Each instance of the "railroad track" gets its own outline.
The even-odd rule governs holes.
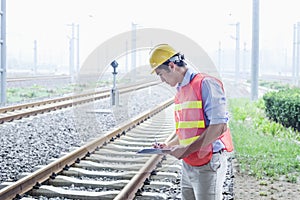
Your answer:
[[[13,183],[10,183],[0,191],[0,199],[3,200],[16,198],[21,199],[38,199],[42,197],[45,199],[53,198],[64,199],[123,199],[175,199],[179,192],[178,186],[180,174],[180,170],[179,161],[171,156],[146,154],[137,154],[137,151],[143,148],[151,147],[154,141],[164,142],[173,138],[175,134],[174,127],[174,121],[172,113],[173,98],[156,107],[155,109],[145,112],[134,118],[129,120],[129,123],[123,123],[103,136],[92,141],[62,157],[39,169],[35,172]]]
[[[72,106],[80,104],[89,102],[100,99],[110,97],[111,89],[102,89],[104,90],[87,92],[79,94],[56,98],[48,100],[44,100],[35,102],[16,105],[12,106],[2,107],[0,109],[0,123],[2,123],[35,115]],[[161,82],[155,81],[151,82],[140,84],[133,86],[124,86],[119,88],[120,94],[125,93],[144,88],[159,84]]]

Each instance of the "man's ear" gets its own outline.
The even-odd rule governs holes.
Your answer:
[[[175,64],[173,62],[169,62],[169,66],[171,71],[175,71]]]

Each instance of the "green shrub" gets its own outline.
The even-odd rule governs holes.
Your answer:
[[[263,99],[265,103],[265,109],[267,117],[268,117],[276,122],[280,123],[286,127],[292,127],[296,130],[300,131],[300,89],[298,88],[295,88],[291,89],[281,90],[277,92],[270,92],[266,93],[263,97]]]

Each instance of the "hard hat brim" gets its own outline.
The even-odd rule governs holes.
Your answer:
[[[151,73],[152,75],[159,66],[156,67],[151,69]]]

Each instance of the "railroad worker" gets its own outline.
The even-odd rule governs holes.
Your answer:
[[[226,110],[226,100],[223,88],[222,82],[216,78],[202,73],[197,73],[187,66],[183,55],[168,44],[159,44],[150,51],[150,62],[152,73],[156,73],[162,81],[178,89],[175,98],[175,107],[176,137],[168,143],[164,144],[153,145],[156,148],[166,148],[170,149],[169,154],[179,159],[183,159],[182,166],[181,188],[182,196],[182,200],[222,200],[222,192],[227,170],[227,159],[225,151],[233,151],[233,146],[229,129],[227,126],[228,118]]]

